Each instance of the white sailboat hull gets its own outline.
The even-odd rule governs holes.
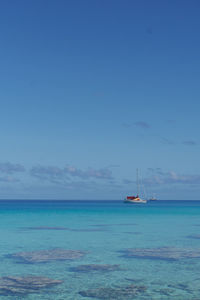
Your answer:
[[[147,200],[140,199],[136,198],[137,199],[124,199],[124,203],[129,203],[136,204],[143,203],[147,203]]]

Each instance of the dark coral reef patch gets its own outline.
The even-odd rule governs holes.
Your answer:
[[[20,252],[12,254],[7,255],[8,258],[12,258],[16,260],[16,262],[21,263],[44,263],[54,261],[58,261],[71,260],[78,259],[84,256],[85,252],[78,250],[73,250],[57,249],[53,249],[51,250],[45,250],[26,252]]]
[[[105,287],[93,289],[91,289],[84,291],[80,291],[79,294],[84,297],[88,297],[105,300],[117,300],[134,299],[139,295],[137,294],[143,293],[146,291],[146,287],[144,286],[139,286],[132,284],[132,285],[121,287]]]
[[[200,258],[200,249],[179,248],[171,247],[161,247],[159,248],[140,248],[126,249],[120,252],[124,253],[123,254],[123,257],[128,258],[133,258],[150,259],[171,260],[187,259],[192,258]]]
[[[35,293],[40,292],[41,289],[43,289],[51,287],[58,284],[62,283],[64,281],[51,279],[46,277],[36,276],[18,277],[14,277],[11,276],[7,277],[1,277],[0,280],[0,295],[3,295],[7,296],[12,295],[12,296],[16,295],[22,295],[20,296],[26,295],[30,293]]]
[[[116,271],[120,270],[120,266],[118,265],[101,264],[89,264],[85,265],[81,265],[74,267],[70,268],[69,270],[73,272],[105,272]]]

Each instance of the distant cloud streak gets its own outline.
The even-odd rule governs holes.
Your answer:
[[[167,138],[160,136],[155,136],[158,137],[160,139],[161,143],[163,143],[169,145],[176,145],[174,144],[176,143],[171,140]]]
[[[12,177],[10,176],[6,176],[4,177],[0,177],[0,182],[11,183],[18,182],[21,180]]]
[[[33,176],[39,179],[46,180],[55,183],[59,183],[68,182],[72,181],[73,178],[84,179],[82,180],[92,179],[113,180],[112,171],[107,168],[97,169],[89,168],[86,170],[82,170],[77,168],[73,166],[67,165],[66,167],[62,168],[54,166],[43,166],[39,165],[31,168],[30,172],[31,176]]]
[[[43,166],[39,165],[31,168],[30,173],[33,176],[39,179],[44,180],[46,180],[55,183],[59,182],[60,180],[64,181],[63,180],[65,176],[64,170],[61,169],[61,168],[54,166]]]
[[[123,184],[128,184],[126,185],[130,184],[134,184],[132,183],[134,182],[128,179],[123,179]]]
[[[128,128],[134,126],[139,127],[137,128],[148,129],[151,127],[147,122],[143,121],[138,121],[133,123],[128,123],[126,122],[122,123],[122,126]]]
[[[12,174],[18,172],[24,172],[25,170],[24,166],[23,166],[20,164],[15,164],[8,162],[4,163],[0,163],[0,172],[8,174]]]
[[[178,174],[175,172],[174,171],[164,172],[159,168],[155,169],[149,169],[149,170],[151,173],[151,175],[143,180],[144,184],[148,185],[157,184],[163,185],[164,184],[200,184],[200,175],[198,174],[193,175],[187,174]]]
[[[103,168],[98,170],[92,169],[94,168],[89,168],[86,170],[77,169],[77,168],[72,166],[68,166],[64,168],[64,171],[68,174],[72,176],[75,176],[84,179],[92,178],[101,179],[112,179],[112,172],[107,168]]]
[[[197,144],[195,141],[191,140],[186,140],[181,143],[187,146],[196,146]]]
[[[139,122],[135,122],[134,125],[141,128],[145,129],[149,129],[150,127],[150,126],[147,122],[141,121],[137,121]]]

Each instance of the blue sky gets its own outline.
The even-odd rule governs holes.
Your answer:
[[[83,0],[62,0],[56,1],[48,0],[10,0],[0,2],[0,136],[1,140],[0,155],[0,199],[121,199],[128,194],[135,192],[135,169],[139,168],[148,194],[156,193],[160,199],[200,199],[199,130],[200,92],[199,88],[200,72],[200,34],[199,1],[181,1]]]

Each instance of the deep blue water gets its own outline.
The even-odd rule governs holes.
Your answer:
[[[4,296],[0,284],[0,299],[68,299],[72,300],[89,299],[108,299],[98,288],[112,288],[115,293],[119,290],[132,284],[145,287],[145,291],[140,292],[131,298],[125,294],[119,299],[172,299],[189,300],[200,299],[200,278],[199,274],[200,264],[200,220],[200,201],[153,201],[146,204],[125,204],[119,201],[13,201],[0,201],[0,232],[1,240],[0,247],[1,267],[0,276],[43,276],[64,281],[63,283],[50,288],[38,290],[36,294],[27,292],[24,296],[16,294]],[[45,250],[51,250],[56,248],[70,250],[82,251],[85,255],[72,260],[28,263],[20,262],[13,258],[8,256],[16,253]],[[78,272],[76,268],[82,265],[95,265],[119,265],[118,270],[108,271],[98,271]],[[128,256],[127,249],[141,253],[147,251],[152,251],[156,254],[150,257]],[[88,296],[84,297],[82,292],[95,288],[96,296],[92,298]],[[177,255],[176,259],[171,259],[170,254]]]

